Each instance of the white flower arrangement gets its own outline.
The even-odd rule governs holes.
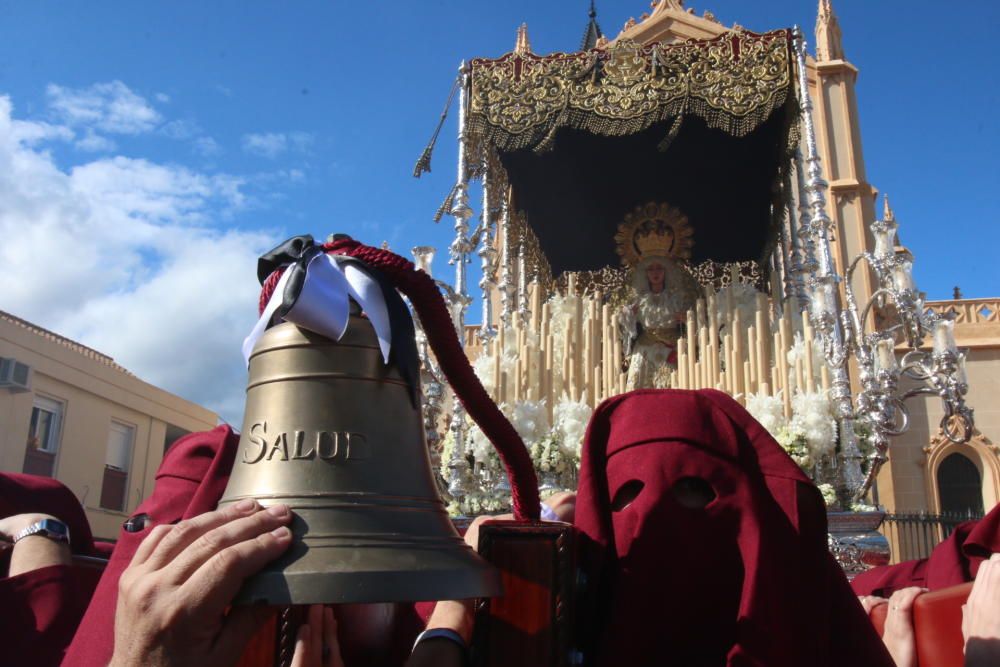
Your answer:
[[[472,362],[473,369],[483,386],[490,392],[496,391],[497,386],[496,369],[493,356],[483,353]],[[508,327],[505,331],[505,338],[504,347],[501,351],[500,358],[500,370],[509,375],[513,375],[517,361],[517,338],[512,327]],[[528,333],[530,345],[537,346],[535,333]]]
[[[716,296],[717,312],[720,322],[725,319],[727,301],[730,297],[735,310],[739,312],[742,326],[748,328],[755,323],[757,308],[757,300],[758,290],[750,284],[739,282],[735,282],[718,291]]]
[[[768,432],[774,435],[780,432],[788,426],[784,413],[784,407],[780,390],[777,395],[759,394],[748,394],[746,398],[746,409]]]
[[[592,409],[581,401],[573,401],[565,397],[554,408],[555,425],[550,424],[545,401],[524,401],[501,405],[500,409],[508,418],[526,445],[537,473],[552,490],[574,488],[579,465],[579,452]],[[506,473],[492,444],[475,424],[470,422],[466,438],[466,449],[478,474],[485,479],[496,479]],[[496,500],[494,496],[481,495],[461,503],[463,512],[479,506],[492,506]],[[446,456],[450,457],[455,444],[446,437],[442,454],[442,475],[448,473]]]
[[[478,378],[488,392],[493,392],[496,388],[495,368],[493,358],[483,353],[472,362],[473,369]]]
[[[559,491],[575,489],[579,465],[579,457],[567,449],[562,442],[557,430],[553,429],[548,435],[530,446],[529,451],[534,466],[540,482],[540,492],[543,499]]]
[[[805,441],[813,461],[817,462],[834,454],[836,445],[836,421],[832,415],[831,403],[826,392],[796,392],[792,398],[792,407],[793,415],[790,425],[790,429],[801,434]]]
[[[564,395],[562,400],[555,405],[553,412],[554,431],[556,432],[563,449],[566,453],[579,458],[581,448],[589,421],[593,411],[583,400],[575,401]]]
[[[814,464],[807,444],[803,435],[788,427],[784,427],[776,434],[772,434],[775,439],[803,471],[810,475]]]
[[[838,501],[837,495],[833,485],[827,483],[823,483],[816,486],[820,492],[827,507],[831,509],[837,507]]]
[[[440,464],[439,472],[445,480],[449,479],[450,471],[449,465],[455,450],[455,438],[454,433],[451,429],[447,429],[445,435],[441,441]]]
[[[746,409],[776,440],[807,474],[812,475],[814,466],[835,453],[837,432],[836,421],[832,414],[832,405],[826,392],[796,392],[792,398],[792,419],[785,419],[782,397],[778,395],[749,394],[746,399]]]
[[[542,473],[553,473],[559,475],[569,472],[569,468],[574,464],[573,456],[567,456],[555,431],[536,441],[529,446],[529,452],[536,471]]]
[[[561,341],[570,321],[574,317],[576,305],[574,297],[557,293],[548,300],[551,330],[557,341]]]
[[[509,405],[505,404],[500,406],[501,410],[508,418],[526,444],[540,440],[548,434],[551,429],[548,416],[548,412],[544,400],[540,401],[519,401]]]
[[[510,500],[478,492],[473,492],[463,497],[460,502],[454,500],[447,505],[447,511],[450,516],[463,516],[472,517],[487,514],[498,514],[510,511]]]
[[[805,369],[806,345],[801,332],[795,332],[793,342],[786,354],[790,384],[794,384],[794,380],[796,363],[801,361]],[[821,370],[826,364],[821,345],[812,345],[812,364],[813,372],[812,383],[818,383],[821,381]]]
[[[492,444],[479,427],[473,423],[468,430],[466,438],[467,450],[472,456],[477,463],[487,464],[491,457],[496,455],[495,450]]]

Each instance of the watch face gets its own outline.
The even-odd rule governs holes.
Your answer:
[[[61,535],[64,537],[69,535],[69,531],[66,527],[66,524],[46,519],[42,524],[43,528],[48,531],[50,535]]]
[[[43,519],[39,524],[39,532],[43,532],[49,536],[61,538],[68,540],[69,532],[67,526],[61,522],[48,519]]]
[[[145,529],[150,522],[149,514],[143,513],[131,517],[122,524],[125,531],[131,533],[140,532]]]

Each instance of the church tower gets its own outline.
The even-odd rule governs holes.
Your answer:
[[[842,34],[831,0],[819,0],[815,37],[816,59],[809,74],[819,151],[822,157],[825,176],[829,183],[828,215],[834,221],[833,250],[839,273],[843,275],[851,258],[873,246],[868,227],[875,218],[875,190],[868,181],[864,163],[855,86],[859,70],[846,59],[842,42]],[[874,290],[871,277],[867,272],[858,271],[853,286],[859,301],[864,303]]]

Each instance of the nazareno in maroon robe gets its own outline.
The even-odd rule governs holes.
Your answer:
[[[853,594],[842,571],[828,552],[825,507],[818,490],[769,434],[733,399],[718,391],[641,390],[609,399],[599,406],[590,422],[583,451],[575,520],[586,545],[581,556],[588,575],[589,602],[584,611],[593,641],[585,650],[588,664],[639,667],[667,664],[781,667],[892,666],[892,661]],[[715,498],[702,507],[690,500],[700,495]]]
[[[858,575],[851,583],[856,595],[876,595],[887,598],[895,591],[912,586],[924,587],[932,591],[973,581],[981,563],[993,553],[1000,552],[1000,505],[996,505],[983,519],[959,524],[948,537],[935,547],[928,558],[902,562],[895,565],[878,567]]]
[[[139,505],[134,516],[145,514],[150,518],[144,529],[130,533],[123,527],[104,573],[68,650],[63,664],[82,667],[105,667],[112,657],[114,642],[114,621],[119,578],[130,562],[139,544],[155,525],[176,523],[214,509],[226,486],[238,446],[238,437],[229,426],[223,425],[209,431],[190,434],[178,440],[167,452],[156,475],[153,493]]]
[[[44,667],[59,665],[95,588],[99,574],[98,570],[69,564],[51,566],[0,579],[0,639],[2,643],[0,663]],[[70,490],[55,479],[26,474],[2,473],[0,477],[0,516],[5,517],[27,513],[42,513],[52,515],[67,524],[70,532],[70,546],[72,553],[85,556],[97,556],[107,553],[109,544],[95,543],[82,505]],[[2,571],[6,573],[11,552],[6,549],[0,556]]]

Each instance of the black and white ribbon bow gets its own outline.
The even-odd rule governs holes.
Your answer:
[[[419,389],[419,361],[416,348],[414,324],[408,308],[396,290],[383,274],[354,257],[327,254],[324,248],[315,244],[311,236],[292,237],[258,259],[258,279],[263,284],[276,269],[285,269],[257,322],[243,343],[242,350],[247,364],[258,340],[268,327],[282,321],[287,321],[333,340],[340,340],[349,324],[351,300],[355,301],[373,326],[383,360],[388,365],[391,359],[410,387],[411,399],[416,402]]]

